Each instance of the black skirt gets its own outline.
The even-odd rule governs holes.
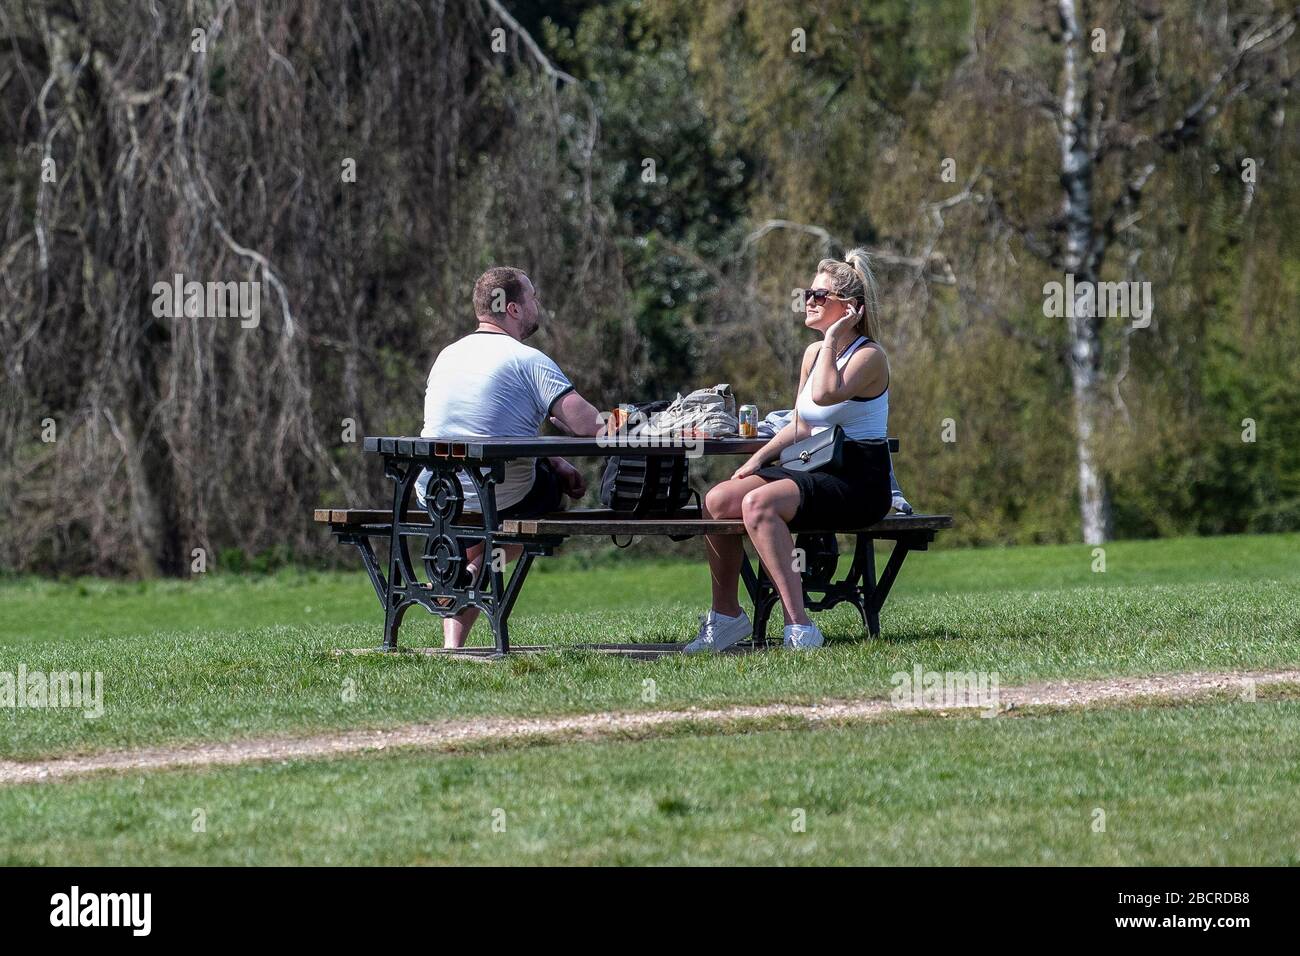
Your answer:
[[[780,465],[770,465],[757,470],[756,474],[768,481],[787,479],[794,481],[800,492],[800,505],[789,525],[792,531],[829,530],[838,527],[864,527],[882,520],[891,510],[890,458],[886,441],[847,441],[843,443],[842,465],[834,470],[825,468],[810,472],[790,470]]]

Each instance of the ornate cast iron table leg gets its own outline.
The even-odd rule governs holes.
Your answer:
[[[394,651],[398,646],[398,631],[406,611],[415,603],[444,618],[456,615],[468,607],[477,607],[487,616],[498,655],[509,653],[508,618],[535,556],[552,554],[558,540],[549,538],[515,541],[500,536],[495,490],[505,471],[501,462],[437,459],[426,461],[392,456],[385,460],[385,475],[395,483],[387,582],[377,572],[371,576],[379,590],[382,581],[385,616],[383,650]],[[425,492],[424,510],[429,524],[406,520],[419,476],[426,467],[431,473]],[[507,582],[498,557],[505,543],[521,544],[524,551]],[[481,510],[481,524],[467,518],[461,473],[467,476],[476,491]],[[422,581],[410,551],[409,538],[422,538],[425,545],[418,561],[425,574]],[[481,544],[482,549],[474,575],[468,576],[468,551]]]

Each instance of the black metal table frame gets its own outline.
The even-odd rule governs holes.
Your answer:
[[[489,618],[497,654],[509,654],[508,619],[535,557],[552,555],[567,535],[510,535],[502,532],[496,501],[496,485],[503,480],[505,458],[486,458],[481,444],[426,440],[366,438],[364,449],[384,455],[384,475],[395,484],[390,521],[354,526],[334,532],[341,542],[357,547],[385,615],[382,650],[397,651],[399,627],[407,611],[416,604],[445,619],[473,605]],[[880,636],[879,613],[909,551],[926,550],[936,533],[930,530],[905,530],[883,535],[855,533],[856,544],[851,565],[843,579],[834,582],[835,562],[817,562],[801,573],[808,610],[823,611],[847,601],[859,610],[867,634]],[[780,597],[761,562],[756,569],[746,553],[740,575],[755,609],[753,644],[765,647],[767,622]],[[407,520],[418,477],[426,467],[431,473],[423,505],[430,524]],[[464,494],[458,474],[467,474],[480,502],[482,524],[465,521]],[[502,545],[520,545],[522,554],[507,580],[495,556]],[[882,576],[877,581],[874,541],[878,536],[896,541]],[[464,577],[467,550],[480,542],[484,547],[472,581]],[[424,549],[419,559],[428,581],[421,581],[408,542],[413,538],[425,539]],[[388,539],[387,574],[370,541],[376,537]],[[577,442],[573,448],[539,445],[534,451],[559,451],[577,455],[594,453]],[[754,441],[711,441],[711,445],[733,445],[725,453],[743,453]],[[599,455],[620,450],[601,448]],[[514,457],[541,457],[537,453]]]
[[[908,553],[927,550],[937,533],[932,530],[909,530],[884,534],[852,532],[855,541],[854,552],[850,566],[841,580],[833,581],[836,565],[808,568],[801,573],[805,605],[810,612],[828,610],[843,602],[851,603],[859,611],[865,632],[875,639],[880,635],[880,613]],[[771,613],[780,603],[779,593],[760,561],[756,572],[746,553],[741,569],[741,577],[755,609],[753,624],[754,644],[765,647],[767,624]],[[895,541],[882,575],[877,579],[875,545],[877,539]],[[819,593],[821,597],[814,599],[810,593]]]

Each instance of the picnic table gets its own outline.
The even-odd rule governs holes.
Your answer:
[[[500,519],[495,487],[503,480],[506,461],[559,456],[571,458],[623,455],[688,457],[752,455],[766,444],[767,438],[702,438],[650,439],[621,435],[595,438],[562,437],[445,439],[408,437],[366,437],[363,450],[382,459],[384,473],[393,483],[392,507],[380,509],[315,509],[315,521],[328,525],[340,543],[356,546],[385,615],[382,650],[397,650],[399,628],[406,612],[416,604],[444,618],[476,605],[490,622],[497,655],[510,653],[508,619],[535,558],[553,554],[566,538],[577,535],[656,535],[745,534],[743,521],[705,518],[691,507],[669,518],[637,517],[604,509],[572,509],[530,519]],[[820,611],[846,601],[858,608],[868,634],[879,636],[879,613],[908,552],[926,549],[938,531],[953,526],[950,515],[893,515],[868,528],[826,528],[799,536],[814,545],[803,578],[808,609]],[[741,576],[755,610],[753,644],[766,645],[766,623],[779,597],[761,562],[756,570],[746,554]],[[825,537],[840,533],[857,537],[850,569],[840,581],[834,580],[838,556],[827,552]],[[519,545],[523,551],[508,579],[494,556],[504,545]],[[894,540],[894,547],[882,576],[877,581],[874,540]],[[467,475],[477,494],[481,512],[467,512],[459,474]],[[481,542],[484,554],[472,579],[463,574],[468,549]],[[415,484],[424,468],[431,472],[423,509],[414,498]],[[387,559],[381,563],[372,542],[377,539],[387,542]],[[411,556],[411,538],[424,541],[418,562]]]

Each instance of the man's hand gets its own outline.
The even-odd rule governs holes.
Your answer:
[[[586,492],[587,486],[582,474],[568,461],[559,457],[551,457],[549,461],[558,478],[564,493],[575,500],[581,499]]]

